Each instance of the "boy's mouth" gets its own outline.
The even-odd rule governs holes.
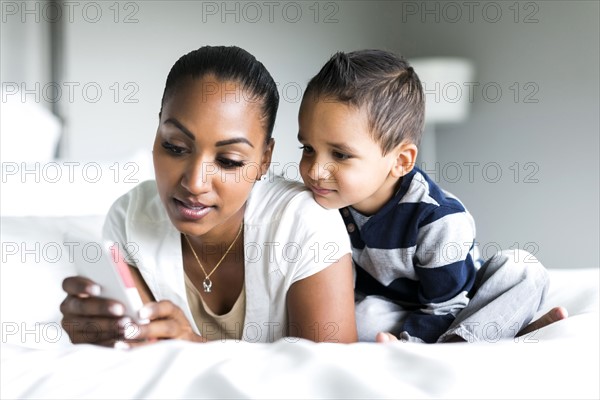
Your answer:
[[[309,187],[314,194],[317,195],[322,196],[326,196],[331,193],[335,191],[333,190],[327,189],[314,185],[310,185]]]

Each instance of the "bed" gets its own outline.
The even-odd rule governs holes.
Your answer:
[[[599,268],[565,269],[550,269],[552,283],[543,313],[554,305],[564,305],[571,314],[569,318],[517,339],[492,343],[429,345],[406,343],[385,344],[361,343],[346,345],[329,343],[319,344],[288,337],[272,344],[229,341],[200,344],[178,341],[169,341],[131,350],[116,350],[87,345],[72,345],[60,327],[59,304],[64,295],[60,286],[62,278],[74,273],[74,268],[62,243],[64,232],[75,230],[98,233],[104,217],[100,214],[57,216],[33,215],[3,215],[1,219],[2,265],[0,282],[2,335],[0,398],[334,398],[599,398]]]
[[[571,317],[523,337],[497,342],[430,345],[397,342],[390,344],[360,343],[346,345],[331,343],[318,344],[294,338],[285,338],[271,344],[229,341],[201,344],[172,340],[130,350],[119,350],[86,345],[72,345],[60,325],[59,305],[64,297],[61,287],[62,278],[75,273],[69,248],[64,243],[64,233],[75,231],[99,235],[106,210],[116,197],[153,174],[148,152],[134,155],[126,160],[54,160],[50,152],[31,165],[15,162],[2,162],[1,219],[0,319],[2,324],[0,398],[82,399],[87,398],[119,399],[148,398],[468,398],[540,398],[599,398],[599,267],[562,269],[550,265],[551,287],[542,314],[553,306],[564,305]],[[27,182],[36,176],[21,172],[40,170],[41,182]],[[76,165],[74,179],[67,179],[69,168]],[[58,169],[64,173],[58,181],[52,173]],[[83,174],[86,165],[93,165],[92,169]],[[99,170],[102,178],[96,180],[97,174],[89,175]]]

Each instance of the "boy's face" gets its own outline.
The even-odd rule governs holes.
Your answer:
[[[300,173],[306,185],[313,193],[315,200],[324,208],[340,208],[352,206],[360,212],[369,215],[378,211],[393,195],[397,178],[392,177],[390,173],[395,162],[393,151],[383,157],[380,145],[370,136],[366,111],[332,100],[324,99],[312,100],[308,97],[303,100],[299,115],[299,132],[298,137],[303,150],[300,166]]]

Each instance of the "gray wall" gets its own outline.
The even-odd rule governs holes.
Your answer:
[[[469,95],[469,87],[474,88],[469,120],[460,124],[435,126],[434,133],[439,167],[425,166],[443,186],[460,197],[477,219],[479,241],[489,256],[496,248],[523,247],[535,253],[548,268],[599,266],[599,171],[599,54],[598,2],[554,1],[518,2],[357,1],[275,2],[272,9],[263,2],[228,2],[156,1],[118,2],[118,16],[114,2],[81,2],[72,10],[63,7],[62,28],[64,35],[63,81],[75,88],[71,99],[66,84],[59,104],[66,122],[62,157],[87,159],[125,157],[137,151],[149,152],[156,125],[161,93],[168,70],[179,55],[205,44],[236,44],[250,51],[266,64],[281,88],[282,102],[275,130],[276,146],[275,161],[292,175],[300,154],[295,141],[300,90],[334,51],[376,47],[394,50],[410,58],[433,56],[462,56],[473,60],[476,70],[475,82],[464,84],[464,95]],[[1,37],[2,81],[48,82],[48,41],[46,21],[3,15]]]
[[[465,124],[438,126],[436,132],[438,167],[426,167],[435,172],[440,183],[463,200],[476,218],[481,245],[490,253],[497,247],[507,248],[517,246],[532,251],[547,267],[598,267],[599,263],[599,64],[599,3],[594,1],[540,1],[519,3],[519,14],[515,13],[514,2],[477,2],[471,17],[466,6],[462,6],[462,17],[451,7],[444,8],[443,2],[414,3],[410,6],[397,2],[390,13],[401,17],[403,38],[393,47],[411,57],[447,55],[466,57],[474,61],[477,76],[474,83],[464,85],[464,95],[469,95],[469,85],[474,89],[470,118]]]

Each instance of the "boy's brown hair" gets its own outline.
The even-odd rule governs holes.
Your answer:
[[[388,51],[367,49],[348,53],[340,52],[336,53],[309,82],[304,97],[311,96],[315,99],[339,101],[358,108],[365,108],[368,117],[369,129],[374,140],[380,144],[383,156],[405,140],[418,146],[422,135],[425,109],[425,98],[420,79],[405,59]]]

